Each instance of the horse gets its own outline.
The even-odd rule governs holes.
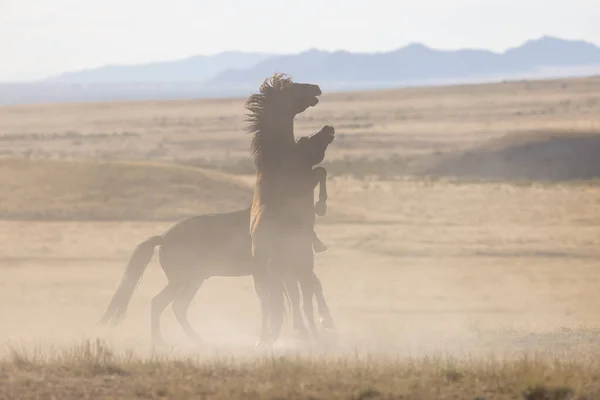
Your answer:
[[[112,320],[113,325],[117,325],[123,320],[131,297],[142,278],[143,273],[153,256],[155,247],[159,247],[159,263],[168,280],[166,287],[151,300],[151,337],[154,344],[161,346],[165,345],[160,333],[160,318],[166,307],[171,303],[177,320],[188,338],[195,343],[202,344],[202,339],[188,321],[187,314],[190,304],[203,282],[211,277],[232,277],[253,276],[256,291],[260,300],[264,302],[257,277],[257,269],[251,254],[251,238],[247,228],[250,215],[250,207],[237,211],[199,215],[187,218],[176,223],[159,236],[153,236],[139,243],[130,257],[126,270],[109,305],[99,323],[104,324]],[[322,326],[327,329],[335,329],[323,292],[319,278],[313,273],[313,284]],[[319,184],[319,201],[314,213],[320,216],[325,215],[327,198],[326,183],[327,171],[322,167],[317,167],[312,170],[314,187]],[[294,327],[301,337],[309,334],[300,317],[298,283],[291,278],[287,280],[290,290],[290,298],[294,315]],[[313,242],[315,252],[324,252],[327,248],[314,233]],[[305,292],[303,287],[303,296],[312,295]]]
[[[252,133],[251,150],[256,170],[256,179],[249,223],[252,256],[256,261],[260,273],[264,275],[260,280],[265,283],[265,297],[268,301],[268,307],[263,312],[263,320],[260,337],[257,346],[271,346],[277,339],[281,330],[285,313],[284,301],[290,293],[285,276],[294,275],[305,292],[313,292],[312,276],[314,265],[311,246],[311,236],[315,221],[315,209],[313,188],[310,177],[306,171],[322,161],[327,147],[333,141],[335,132],[332,126],[325,126],[315,134],[295,140],[293,122],[295,116],[318,104],[321,90],[318,85],[294,82],[288,75],[277,73],[265,79],[257,93],[250,96],[245,104],[248,116],[248,132]],[[312,306],[312,301],[304,297],[304,313],[309,322],[313,336],[317,335]]]

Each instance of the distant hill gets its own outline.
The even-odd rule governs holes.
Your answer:
[[[204,213],[240,210],[249,206],[252,198],[252,188],[235,177],[222,173],[195,168],[144,162],[101,162],[15,159],[0,159],[0,186],[4,189],[0,194],[0,218],[7,220],[177,220],[193,215]]]
[[[275,72],[289,73],[295,80],[316,82],[326,91],[375,89],[407,86],[486,82],[510,79],[529,79],[600,74],[600,47],[588,42],[544,36],[500,53],[478,49],[438,50],[416,43],[389,52],[371,53],[355,53],[344,51],[329,52],[313,49],[293,55],[229,52],[174,61],[126,66],[109,66],[83,71],[65,73],[42,82],[0,85],[0,104],[22,104],[54,102],[147,100],[245,96],[256,89],[263,80]]]
[[[524,132],[509,134],[466,151],[453,153],[439,158],[419,172],[424,175],[441,176],[448,176],[471,179],[502,180],[519,180],[560,181],[600,179],[600,163],[597,158],[600,153],[600,133],[595,131],[587,132],[536,131],[528,134]]]
[[[344,51],[326,52],[313,49],[296,55],[281,56],[268,58],[247,69],[224,71],[213,79],[213,83],[232,83],[255,86],[267,76],[276,71],[284,71],[299,80],[342,85],[359,85],[363,86],[387,84],[395,84],[450,80],[469,80],[474,78],[495,77],[528,74],[534,74],[548,67],[576,67],[596,65],[600,73],[600,48],[588,42],[567,40],[546,36],[538,39],[529,41],[518,47],[509,49],[501,54],[485,50],[466,49],[458,50],[436,50],[421,44],[412,44],[390,52],[380,53],[353,53]]]
[[[179,60],[133,65],[122,65],[108,66],[80,71],[68,72],[46,80],[50,82],[91,83],[162,83],[185,82],[202,82],[212,78],[224,70],[230,70],[250,68],[259,62],[271,57],[271,54],[261,53],[229,52],[224,52],[213,55],[201,55]]]

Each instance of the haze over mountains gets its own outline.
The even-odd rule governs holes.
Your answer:
[[[344,51],[329,52],[312,49],[296,54],[283,55],[260,53],[228,52],[179,60],[127,66],[108,66],[82,71],[68,72],[41,82],[0,85],[0,104],[8,104],[77,101],[98,101],[200,98],[207,97],[244,96],[257,89],[264,78],[275,72],[286,72],[298,81],[308,81],[318,83],[326,91],[385,88],[418,85],[493,81],[497,80],[589,75],[600,73],[600,47],[588,42],[543,36],[501,53],[477,49],[437,50],[418,43],[405,46],[393,51],[376,53],[355,53]]]
[[[234,68],[250,68],[262,61],[275,55],[263,53],[224,52],[214,55],[200,55],[180,60],[125,66],[108,66],[80,71],[64,73],[48,80],[53,82],[98,83],[154,83],[177,82],[203,82],[213,78],[222,72]]]

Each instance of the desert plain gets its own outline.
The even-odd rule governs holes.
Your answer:
[[[326,344],[310,349],[295,342],[289,325],[285,327],[278,347],[266,355],[253,349],[260,327],[260,309],[251,278],[212,278],[203,284],[189,310],[190,321],[206,342],[201,348],[187,340],[169,307],[162,316],[162,334],[172,347],[169,351],[152,348],[149,329],[150,301],[167,282],[155,255],[133,297],[123,323],[117,327],[97,325],[137,244],[189,215],[243,209],[251,199],[254,169],[249,156],[250,135],[245,132],[244,99],[0,106],[0,398],[122,398],[180,399],[185,398],[383,398],[600,399],[600,96],[600,77],[323,94],[319,105],[296,118],[296,136],[309,135],[328,123],[337,129],[323,165],[328,169],[329,213],[317,221],[316,231],[330,249],[316,256],[316,266],[337,330],[326,333]]]

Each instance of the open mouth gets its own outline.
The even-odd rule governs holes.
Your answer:
[[[299,113],[304,111],[311,107],[312,107],[316,106],[319,102],[319,100],[316,96],[307,95],[300,97],[294,99],[295,111],[295,112]]]

